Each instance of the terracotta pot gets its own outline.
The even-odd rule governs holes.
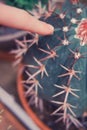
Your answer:
[[[33,120],[39,127],[41,130],[50,130],[52,129],[48,128],[49,127],[45,125],[36,115],[29,105],[26,98],[25,99],[24,92],[24,88],[22,83],[21,82],[23,78],[23,73],[24,67],[22,63],[19,67],[18,73],[17,84],[19,97],[24,108],[29,115]]]
[[[23,74],[24,66],[23,64],[20,64],[18,68],[19,68],[18,71],[17,83],[18,93],[19,97],[23,107],[24,107],[25,110],[28,114],[33,120],[41,130],[50,130],[52,129],[48,128],[49,127],[45,125],[36,115],[29,105],[26,98],[25,99],[24,92],[24,88],[22,83],[21,82],[23,78]],[[14,61],[15,57],[14,55],[4,52],[0,52],[0,60],[2,60],[12,62]]]

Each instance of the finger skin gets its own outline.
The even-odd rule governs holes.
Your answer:
[[[37,33],[41,35],[48,35],[53,34],[54,29],[53,26],[50,25],[46,23],[39,20],[38,20],[29,14],[24,10],[13,7],[6,5],[0,3],[0,24],[3,25],[8,26],[14,28],[21,29],[23,30]]]

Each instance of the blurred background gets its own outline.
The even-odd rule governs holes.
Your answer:
[[[19,30],[11,28],[0,26],[0,86],[16,99],[17,103],[21,105],[18,97],[17,88],[17,82],[16,84],[17,78],[17,74],[18,66],[17,66],[14,68],[12,64],[12,59],[14,58],[9,56],[9,52],[11,49],[16,47],[14,40],[15,33],[17,37],[19,34],[19,36],[21,40],[22,36],[26,35],[26,32],[21,32],[21,30]],[[23,9],[27,10],[31,10],[35,5],[38,1],[39,0],[0,0],[0,2],[2,2],[9,5],[17,7]],[[41,0],[43,5],[47,3],[47,0]],[[87,0],[79,0],[82,2],[86,4],[87,2]],[[58,0],[58,2],[61,2],[61,0]],[[5,129],[0,129],[3,130],[7,130]]]
[[[12,5],[18,7],[19,8],[28,9],[32,9],[34,6],[36,2],[37,4],[38,0],[6,0],[6,4]],[[41,0],[42,3],[45,4],[47,3],[47,0]]]

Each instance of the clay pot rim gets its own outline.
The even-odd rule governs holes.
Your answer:
[[[17,82],[17,86],[19,98],[24,108],[27,113],[33,120],[41,130],[52,130],[41,121],[30,107],[28,103],[27,104],[27,100],[24,98],[24,94],[23,91],[24,93],[24,88],[21,82],[23,78],[22,75],[24,69],[24,65],[21,63],[18,68]]]
[[[22,92],[24,92],[24,88],[21,82],[22,80],[22,75],[24,68],[24,66],[21,62],[21,65],[20,63],[18,67],[17,82],[17,87],[18,95],[22,105],[27,113],[37,125],[41,130],[52,130],[42,122],[33,111],[30,107],[29,104],[28,104],[26,99],[24,98],[22,97],[24,97],[24,93]],[[0,59],[6,61],[13,62],[15,58],[15,56],[6,52],[0,52]]]

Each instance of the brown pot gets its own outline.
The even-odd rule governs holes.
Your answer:
[[[24,68],[23,64],[22,63],[19,67],[18,73],[17,84],[19,97],[24,108],[29,115],[41,130],[52,130],[42,122],[36,115],[29,105],[26,98],[25,99],[24,92],[24,88],[22,83],[21,82],[23,78],[23,74],[22,76]]]
[[[24,107],[25,110],[28,114],[33,120],[41,130],[50,130],[52,129],[48,128],[49,127],[45,125],[36,115],[29,105],[24,95],[24,88],[22,83],[21,82],[23,78],[21,77],[23,76],[22,73],[23,75],[24,65],[22,64],[20,64],[18,68],[19,68],[18,71],[17,83],[18,93],[19,97],[23,107]],[[15,57],[14,55],[4,52],[0,52],[0,60],[2,60],[12,62],[14,61]]]

